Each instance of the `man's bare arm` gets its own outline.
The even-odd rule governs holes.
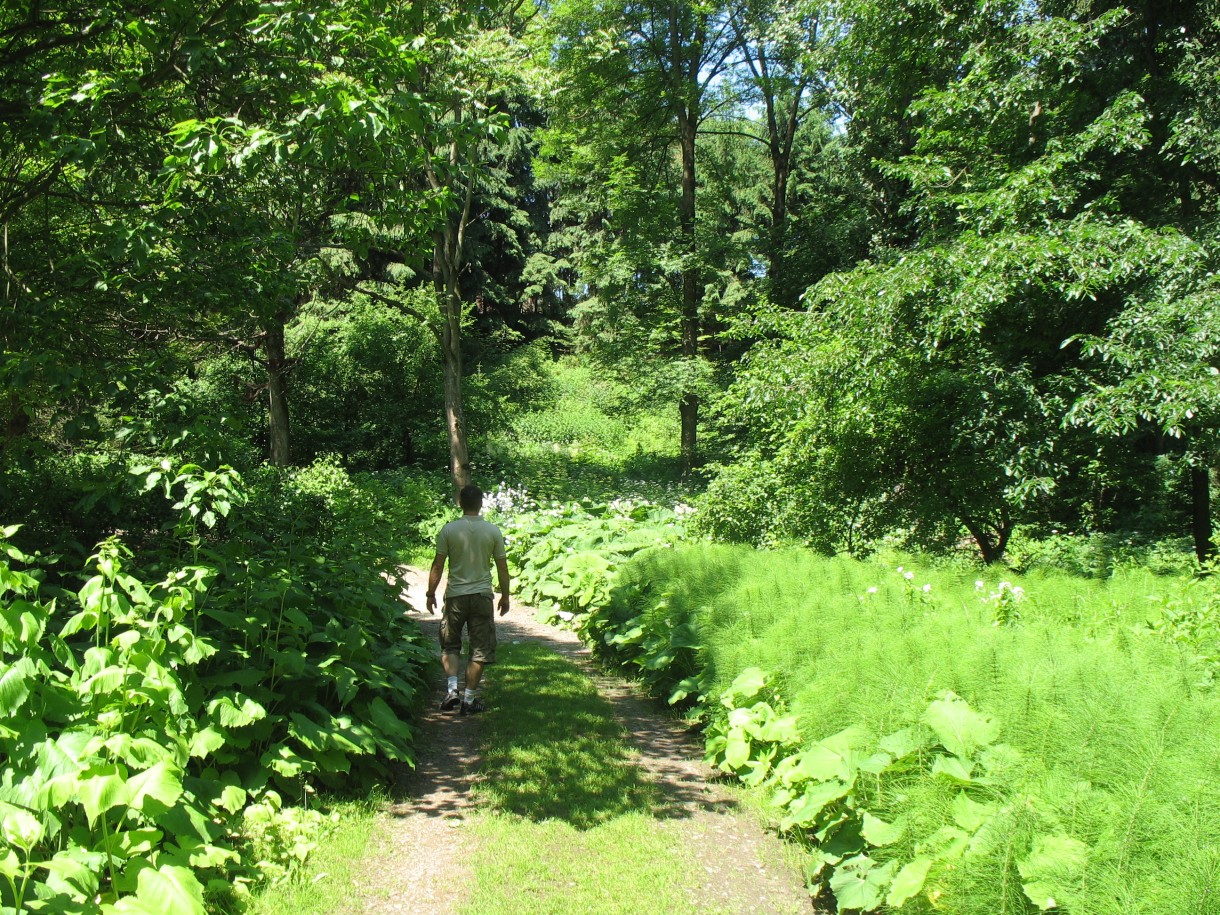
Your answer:
[[[504,615],[508,612],[510,604],[509,593],[510,579],[508,567],[506,558],[496,557],[495,562],[498,574],[500,595],[499,608],[500,615]]]
[[[436,605],[436,591],[439,585],[447,557],[439,552],[435,557],[430,570],[426,598],[426,605],[429,613],[434,613]]]

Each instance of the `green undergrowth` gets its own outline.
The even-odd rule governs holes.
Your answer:
[[[507,538],[514,593],[518,599],[539,610],[539,618],[547,622],[570,621],[607,602],[616,573],[630,557],[642,550],[677,543],[685,540],[685,518],[690,509],[680,503],[671,506],[640,498],[623,498],[602,502],[590,500],[539,503],[523,490],[501,487],[490,494],[487,501],[488,516],[502,525]]]
[[[1213,686],[1220,604],[1213,585],[1129,570],[1100,582],[1047,573],[1005,580],[970,567],[918,567],[711,546],[642,552],[621,569],[610,602],[575,622],[603,656],[638,672],[661,697],[690,702],[707,727],[709,761],[765,793],[778,825],[806,848],[811,885],[834,893],[841,909],[987,915],[1045,910],[1095,915],[1215,913],[1220,885],[1220,700]]]
[[[488,435],[480,452],[485,454],[489,475],[510,480],[544,499],[606,498],[608,493],[622,494],[626,487],[656,499],[666,487],[677,483],[681,475],[678,413],[676,407],[661,408],[603,372],[568,358],[547,358],[510,361],[492,374],[492,384],[506,385],[502,377],[525,373],[529,396],[513,398],[529,406],[515,410],[509,400],[503,402],[497,431]]]
[[[623,730],[586,675],[572,663],[540,645],[503,645],[489,690],[490,711],[481,719],[483,762],[476,791],[481,813],[473,822],[474,873],[463,915],[635,915],[644,899],[649,910],[682,915],[714,911],[694,905],[695,876],[677,829],[663,828],[668,812],[661,793],[634,767]]]
[[[375,789],[367,797],[355,800],[323,798],[322,803],[327,805],[333,824],[308,860],[307,866],[294,871],[287,879],[273,885],[262,885],[252,896],[245,911],[250,915],[335,915],[350,911],[353,883],[363,876],[365,859],[370,856],[370,843],[387,800],[380,789]]]
[[[309,802],[326,788],[358,791],[383,780],[392,763],[414,760],[412,717],[432,658],[416,625],[404,618],[393,577],[398,529],[415,514],[404,502],[389,508],[331,459],[293,471],[266,469],[245,480],[230,468],[207,469],[165,458],[131,467],[130,483],[140,491],[140,526],[103,539],[82,569],[58,557],[26,553],[12,542],[26,532],[13,525],[0,530],[0,911],[180,915],[240,912],[252,887],[292,879],[334,821]]]

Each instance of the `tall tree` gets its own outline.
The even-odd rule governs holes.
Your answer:
[[[1099,55],[1097,48],[1122,43],[1131,20],[1120,11],[1077,19],[1044,15],[1024,4],[1012,4],[1005,25],[993,5],[958,23],[963,36],[978,36],[954,62],[959,78],[924,88],[910,108],[913,134],[909,154],[880,168],[906,194],[902,220],[914,240],[821,283],[810,293],[810,313],[775,323],[784,343],[758,349],[736,395],[741,407],[767,415],[757,441],[769,444],[768,471],[807,499],[811,486],[843,520],[838,529],[938,526],[951,543],[964,528],[988,562],[1001,557],[1013,527],[1044,504],[1065,474],[1097,453],[1098,441],[1063,426],[1083,383],[1079,353],[1062,342],[1081,334],[1101,354],[1126,352],[1134,339],[1123,318],[1190,292],[1194,297],[1208,266],[1205,249],[1146,213],[1140,220],[1123,191],[1153,169],[1149,104],[1106,67],[1128,70],[1132,57]],[[1210,372],[1209,356],[1192,362],[1199,377]]]
[[[803,289],[788,281],[785,270],[793,173],[796,162],[798,135],[810,115],[828,106],[826,76],[820,65],[826,39],[823,33],[822,10],[809,0],[748,0],[729,8],[740,81],[746,103],[762,106],[757,124],[770,161],[769,218],[765,247],[769,291],[773,301],[791,308]]]
[[[218,244],[184,247],[179,262],[194,275],[206,275],[216,253],[232,258],[224,285],[212,281],[213,297],[225,300],[226,316],[216,326],[220,337],[254,356],[265,371],[270,460],[278,464],[290,463],[288,381],[292,364],[286,346],[286,326],[315,295],[348,284],[361,273],[360,257],[385,232],[418,245],[430,218],[426,197],[406,187],[401,177],[421,164],[409,130],[418,122],[424,102],[408,88],[420,65],[419,54],[409,51],[422,26],[418,14],[397,4],[352,2],[268,9],[250,23],[245,59],[261,65],[222,95],[197,93],[196,116],[175,124],[176,150],[167,162],[174,194]]]
[[[690,364],[700,357],[704,280],[697,228],[697,151],[700,128],[715,112],[718,88],[734,49],[731,26],[724,4],[673,0],[619,0],[609,3],[567,0],[555,5],[550,14],[556,63],[562,86],[553,116],[577,153],[570,161],[581,161],[586,153],[596,150],[599,173],[609,180],[627,164],[623,156],[642,147],[662,156],[671,149],[677,168],[676,235],[669,269],[675,270],[678,290],[678,338],[681,357]],[[696,462],[700,396],[693,381],[695,373],[679,394],[682,457],[688,470]]]
[[[439,334],[443,364],[444,412],[450,451],[450,470],[456,490],[471,481],[471,467],[463,402],[463,330],[471,303],[463,297],[463,275],[471,262],[470,232],[472,225],[486,218],[480,194],[509,151],[505,145],[510,129],[509,109],[514,98],[529,97],[533,90],[530,53],[517,33],[526,26],[519,1],[487,4],[473,15],[452,19],[453,32],[419,75],[418,91],[429,100],[425,115],[414,125],[413,142],[425,152],[421,167],[426,187],[442,202],[442,212],[433,234],[431,278],[440,306]]]

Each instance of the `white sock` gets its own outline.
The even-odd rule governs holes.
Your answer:
[[[448,690],[451,692],[456,692],[458,685],[458,676],[448,676]]]
[[[468,703],[471,702],[476,698],[477,692],[476,690],[470,688],[466,688],[464,692],[464,701]]]

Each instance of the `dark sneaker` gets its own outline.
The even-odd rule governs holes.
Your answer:
[[[481,697],[477,697],[470,701],[461,701],[460,715],[472,715],[485,711],[485,706]]]
[[[458,708],[462,703],[460,693],[456,690],[450,690],[440,705],[441,711],[452,711]]]

